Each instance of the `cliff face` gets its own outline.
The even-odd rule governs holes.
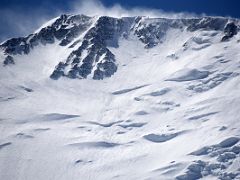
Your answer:
[[[176,19],[156,18],[136,17],[116,18],[101,16],[103,17],[90,17],[83,15],[61,15],[60,17],[55,19],[45,27],[41,28],[36,32],[26,37],[14,38],[6,41],[0,46],[3,50],[6,57],[3,63],[5,65],[14,64],[14,55],[28,54],[32,49],[37,48],[40,44],[44,45],[57,43],[59,46],[63,46],[67,48],[72,49],[67,58],[58,63],[49,78],[51,78],[56,80],[63,76],[70,78],[87,78],[90,74],[93,79],[99,80],[113,75],[117,70],[117,60],[109,48],[110,47],[117,47],[119,38],[127,38],[131,33],[135,36],[144,44],[145,48],[153,48],[159,44],[163,43],[168,31],[172,29],[178,29],[182,31],[188,31],[193,33],[197,31],[210,31],[223,32],[224,34],[219,41],[227,41],[237,34],[239,28],[237,20],[224,18],[207,17],[195,19]],[[182,36],[180,32],[178,36]]]

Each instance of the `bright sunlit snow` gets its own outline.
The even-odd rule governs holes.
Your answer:
[[[154,47],[148,48],[134,33],[132,29],[140,30],[148,24],[162,28],[168,27],[168,21],[154,19],[142,18],[142,26],[134,24],[133,20],[125,19],[129,22],[124,27],[127,34],[120,34],[108,45],[108,49],[115,55],[117,70],[114,74],[101,80],[92,80],[93,72],[85,79],[72,79],[64,76],[57,80],[50,79],[51,74],[58,63],[66,60],[71,52],[81,46],[86,31],[95,26],[95,18],[79,36],[75,36],[67,46],[60,46],[58,40],[51,44],[40,44],[35,47],[28,54],[14,55],[15,64],[0,67],[0,179],[5,180],[28,180],[113,179],[182,179],[187,180],[203,178],[210,179],[229,179],[240,178],[240,112],[240,37],[239,33],[226,42],[220,42],[224,35],[222,31],[216,30],[200,29],[192,32],[183,27],[179,29],[171,27],[164,32],[160,41],[153,39]],[[1,64],[6,56],[1,51]],[[77,45],[73,49],[69,48],[75,41]],[[86,57],[88,52],[83,50],[82,57]],[[68,65],[65,74],[73,67]],[[52,21],[45,26],[52,26]],[[106,54],[104,54],[99,61],[103,60]],[[93,64],[95,70],[97,66]]]

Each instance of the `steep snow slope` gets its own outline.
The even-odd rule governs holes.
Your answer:
[[[14,64],[6,64],[0,68],[0,119],[0,179],[38,180],[55,179],[63,180],[76,179],[193,179],[240,179],[240,120],[240,98],[239,94],[240,86],[240,50],[240,36],[234,29],[227,33],[228,22],[233,21],[239,26],[238,20],[219,18],[185,19],[180,20],[162,19],[154,19],[141,17],[133,18],[111,19],[109,27],[104,24],[104,29],[98,28],[97,32],[91,29],[99,26],[98,20],[105,17],[85,17],[86,29],[76,35],[65,45],[59,45],[66,36],[58,38],[54,35],[52,43],[40,43],[31,47],[27,53],[9,51],[9,46],[2,44],[1,61],[4,65],[6,56],[13,56]],[[105,58],[106,53],[114,54],[111,68],[118,67],[109,77],[104,74],[103,78],[94,78],[98,63]],[[78,74],[74,77],[68,75],[74,64],[84,69],[81,65],[91,61],[90,71],[85,78]],[[60,62],[64,62],[64,73],[55,80],[50,78],[55,68]],[[77,55],[80,60],[72,64],[72,53],[80,49],[81,53]],[[101,72],[106,72],[105,66],[100,68]],[[85,39],[88,46],[81,46]],[[106,35],[102,40],[98,33]],[[61,21],[60,29],[66,28]],[[93,52],[89,59],[84,58]],[[100,53],[99,58],[95,58],[97,54],[93,53]],[[46,25],[53,26],[52,21]],[[68,30],[75,26],[68,26]],[[14,48],[19,50],[18,44]],[[73,49],[69,46],[75,44]],[[89,30],[92,36],[88,36]]]

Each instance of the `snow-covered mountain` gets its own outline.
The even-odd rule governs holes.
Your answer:
[[[116,179],[173,179],[184,180],[207,179],[240,179],[240,75],[240,20],[221,17],[208,17],[181,19],[138,17],[130,17],[116,18],[104,16],[68,15],[64,14],[48,22],[29,36],[9,39],[0,45],[0,145],[0,179],[9,180],[16,179],[23,180]]]

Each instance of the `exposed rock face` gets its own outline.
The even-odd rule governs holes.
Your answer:
[[[3,63],[4,65],[15,64],[15,63],[13,59],[13,57],[8,55],[5,59]]]
[[[4,52],[7,56],[5,57],[8,58],[18,54],[27,54],[36,46],[40,44],[46,45],[47,44],[51,44],[55,42],[56,40],[60,41],[59,45],[63,46],[68,44],[72,39],[85,31],[90,26],[92,22],[92,18],[84,15],[78,15],[74,16],[66,15],[61,15],[57,20],[50,25],[43,28],[38,32],[31,34],[27,37],[13,38],[4,42],[0,46],[4,51]]]
[[[96,23],[96,25],[89,30],[84,37],[82,42],[80,46],[70,54],[65,62],[60,62],[56,68],[50,78],[57,79],[62,76],[66,76],[70,78],[87,78],[88,74],[93,74],[92,78],[97,80],[102,79],[105,77],[109,77],[116,72],[117,68],[114,55],[107,47],[108,44],[112,45],[117,46],[117,40],[114,38],[119,36],[122,31],[124,25],[122,20],[113,18],[105,17],[100,17]],[[68,71],[65,72],[64,70],[66,67],[70,67]]]
[[[90,17],[83,15],[62,15],[51,23],[37,32],[26,37],[14,38],[7,41],[1,44],[0,47],[4,51],[5,57],[4,65],[14,64],[14,55],[28,54],[32,49],[40,44],[44,45],[56,43],[56,42],[61,46],[65,46],[72,50],[67,58],[58,64],[53,71],[50,77],[56,80],[63,76],[70,78],[78,78],[80,79],[90,77],[97,80],[103,79],[112,75],[117,71],[117,61],[114,54],[111,51],[109,47],[118,47],[118,40],[120,37],[125,38],[131,33],[137,37],[145,46],[145,48],[151,48],[156,46],[164,41],[167,31],[171,29],[179,29],[182,31],[189,31],[191,32],[199,30],[214,31],[223,31],[225,35],[222,39],[222,41],[227,41],[238,33],[238,27],[234,22],[228,23],[230,19],[217,17],[208,17],[188,19],[147,18],[145,17],[134,17],[116,18],[103,16],[98,18],[96,17]]]
[[[230,22],[232,23],[228,23],[224,29],[224,33],[225,35],[222,39],[222,41],[227,41],[235,35],[236,35],[238,31],[238,27],[236,26],[234,22]]]
[[[40,31],[30,35],[26,37],[15,38],[8,40],[2,44],[1,43],[1,47],[5,50],[5,53],[8,53],[13,55],[18,54],[28,54],[30,50],[30,48],[32,48],[40,43],[44,45],[54,43],[56,39],[60,41],[60,45],[67,45],[72,39],[85,31],[92,23],[92,18],[84,15],[77,15],[73,16],[69,15],[62,15],[57,19],[52,24],[42,28]]]
[[[188,26],[187,29],[190,31],[194,31],[202,29],[205,30],[209,30],[222,31],[224,29],[225,25],[228,21],[228,19],[227,18],[217,17],[203,17],[205,18],[200,18],[189,20],[183,20],[184,24]]]
[[[155,46],[164,41],[164,37],[169,29],[173,28],[174,29],[179,29],[183,30],[186,29],[191,32],[199,30],[208,30],[223,31],[226,23],[228,22],[228,19],[224,18],[210,17],[199,18],[193,19],[169,19],[163,18],[151,19],[147,19],[142,17],[138,17],[137,19],[136,17],[135,32],[134,32],[139,38],[139,40],[146,44],[145,48],[150,48]]]

